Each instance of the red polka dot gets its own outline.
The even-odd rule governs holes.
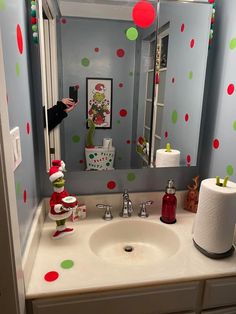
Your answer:
[[[49,271],[51,272],[46,273],[44,277],[45,281],[50,282],[57,280],[59,276],[58,272],[54,271]]]
[[[132,14],[134,22],[136,25],[142,28],[146,28],[150,26],[154,21],[155,19],[156,11],[154,7],[150,2],[146,1],[138,1],[140,2],[136,3],[133,9]]]
[[[126,143],[129,144],[132,142],[129,140],[127,140]]]
[[[168,132],[166,130],[164,134],[165,138],[168,138]]]
[[[125,109],[121,109],[120,111],[120,115],[121,117],[125,117],[127,114],[127,110]]]
[[[67,22],[66,18],[61,18],[60,22],[61,20],[61,24],[66,24]]]
[[[97,46],[94,50],[95,52],[99,52],[99,48]]]
[[[214,0],[208,0],[209,3],[212,4],[216,1]]]
[[[185,120],[187,123],[189,119],[189,115],[187,114],[185,114]]]
[[[107,184],[107,188],[111,190],[115,188],[116,187],[116,183],[113,181],[109,181]]]
[[[30,126],[29,121],[26,125],[26,130],[28,135],[30,132]]]
[[[31,17],[31,24],[36,24],[37,22],[37,18],[35,17]]]
[[[195,40],[193,39],[191,39],[190,44],[190,48],[193,48],[195,44]]]
[[[121,58],[124,57],[125,53],[124,49],[118,49],[116,52],[117,56]]]
[[[232,95],[234,92],[234,88],[235,90],[234,84],[229,84],[227,90],[228,95]]]
[[[77,90],[81,89],[80,88],[80,85],[78,84],[76,85],[75,85]]]
[[[219,140],[218,139],[214,139],[213,142],[213,147],[216,149],[220,148],[219,147]]]
[[[175,82],[175,78],[173,77],[171,81],[172,81],[173,85]]]
[[[21,29],[19,24],[17,24],[16,32],[17,36],[17,41],[18,49],[21,55],[23,52],[23,41]]]
[[[84,160],[80,160],[79,163],[82,164],[84,163]]]
[[[123,86],[123,83],[119,83],[119,88],[123,88],[124,84]]]
[[[185,28],[185,24],[183,22],[181,25],[181,29],[180,27],[181,32],[184,32]]]
[[[27,192],[28,191],[24,190],[23,195],[23,200],[25,204],[27,200]]]
[[[186,158],[187,163],[190,164],[191,160],[191,156],[189,155],[187,155]]]
[[[215,18],[213,16],[211,19],[211,24],[214,24],[215,22]]]

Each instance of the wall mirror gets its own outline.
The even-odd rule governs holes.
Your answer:
[[[51,160],[60,158],[64,160],[69,171],[92,170],[101,170],[196,165],[197,157],[205,78],[212,7],[209,3],[170,1],[148,1],[96,0],[92,1],[40,0],[38,4],[39,8],[39,34],[43,96],[43,104],[46,110],[54,106],[60,99],[69,97],[69,87],[74,86],[78,93],[79,103],[58,126],[49,132],[45,128],[45,145],[47,156],[47,165],[49,169]],[[158,164],[157,159],[163,157],[160,150],[164,149],[164,161],[167,142],[171,145],[171,155],[178,151],[179,164]],[[146,10],[144,18],[142,10]],[[48,118],[45,123],[48,127]]]

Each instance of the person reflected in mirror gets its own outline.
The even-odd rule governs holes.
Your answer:
[[[69,98],[63,98],[62,100],[58,101],[57,100],[57,104],[47,110],[48,128],[49,132],[55,128],[58,124],[60,124],[63,119],[67,117],[69,112],[73,111],[79,102],[80,101],[75,102],[73,99]],[[46,127],[46,121],[44,121],[44,127]]]

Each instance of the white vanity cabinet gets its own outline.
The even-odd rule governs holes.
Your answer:
[[[203,284],[200,282],[190,282],[186,283],[170,284],[165,285],[155,286],[147,288],[125,289],[117,291],[109,292],[94,293],[44,299],[28,300],[28,314],[84,314],[149,314],[180,313],[190,314],[195,313],[200,304],[203,288]]]
[[[231,311],[227,312],[225,308],[225,312],[217,312],[211,311],[206,313],[209,313],[236,313],[236,277],[228,277],[230,278],[226,278],[214,279],[206,280],[205,285],[203,301],[203,309],[207,309],[220,307],[224,306],[225,307],[234,306],[231,312],[229,312]]]

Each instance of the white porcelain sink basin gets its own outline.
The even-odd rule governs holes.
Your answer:
[[[91,235],[89,243],[91,249],[97,256],[110,263],[130,265],[145,265],[160,262],[175,254],[178,250],[180,246],[180,242],[177,233],[171,230],[170,227],[163,224],[141,220],[139,221],[126,220],[117,222],[108,222],[108,224],[98,229]]]

